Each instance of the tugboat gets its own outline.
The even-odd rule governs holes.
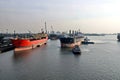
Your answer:
[[[84,39],[84,41],[82,41],[82,44],[94,44],[94,42],[90,42],[90,38],[89,40],[86,36]]]
[[[81,54],[81,51],[78,45],[75,45],[75,46],[72,50],[73,53],[76,54]]]

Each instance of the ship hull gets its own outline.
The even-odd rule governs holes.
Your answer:
[[[82,39],[80,38],[60,38],[61,47],[64,48],[72,48],[76,45],[80,46],[82,41]]]
[[[20,48],[16,48],[14,49],[15,53],[17,51],[22,51],[26,50],[33,49],[32,47],[22,47]]]
[[[64,48],[72,48],[76,45],[80,46],[81,45],[81,41],[77,42],[68,44],[66,43],[61,43],[61,47]]]
[[[40,46],[47,43],[48,38],[44,38],[44,39],[35,40],[23,39],[13,39],[11,40],[14,47],[15,47],[14,51],[22,51],[32,49]]]

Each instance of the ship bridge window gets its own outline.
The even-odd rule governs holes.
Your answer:
[[[62,38],[61,41],[63,43],[73,43],[74,41],[74,39],[72,38]]]

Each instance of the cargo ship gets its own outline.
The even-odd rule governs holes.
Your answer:
[[[58,35],[54,33],[53,34],[49,34],[49,39],[52,40],[57,40],[58,39]]]
[[[64,48],[64,47],[68,48],[72,48],[76,45],[80,46],[83,38],[84,38],[84,35],[80,32],[76,34],[64,35],[61,37],[60,38],[61,47]]]
[[[15,38],[11,39],[11,41],[14,47],[15,47],[14,51],[20,51],[32,49],[36,47],[40,47],[41,45],[46,44],[48,39],[48,35],[44,33],[40,33],[32,35],[32,37],[26,38]]]
[[[117,36],[118,41],[120,41],[120,33],[118,33]]]

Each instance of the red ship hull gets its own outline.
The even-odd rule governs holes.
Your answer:
[[[47,43],[48,37],[47,37],[43,39],[13,39],[11,40],[13,45],[14,45],[15,48],[14,51],[20,51],[36,48],[34,47],[40,46]]]

